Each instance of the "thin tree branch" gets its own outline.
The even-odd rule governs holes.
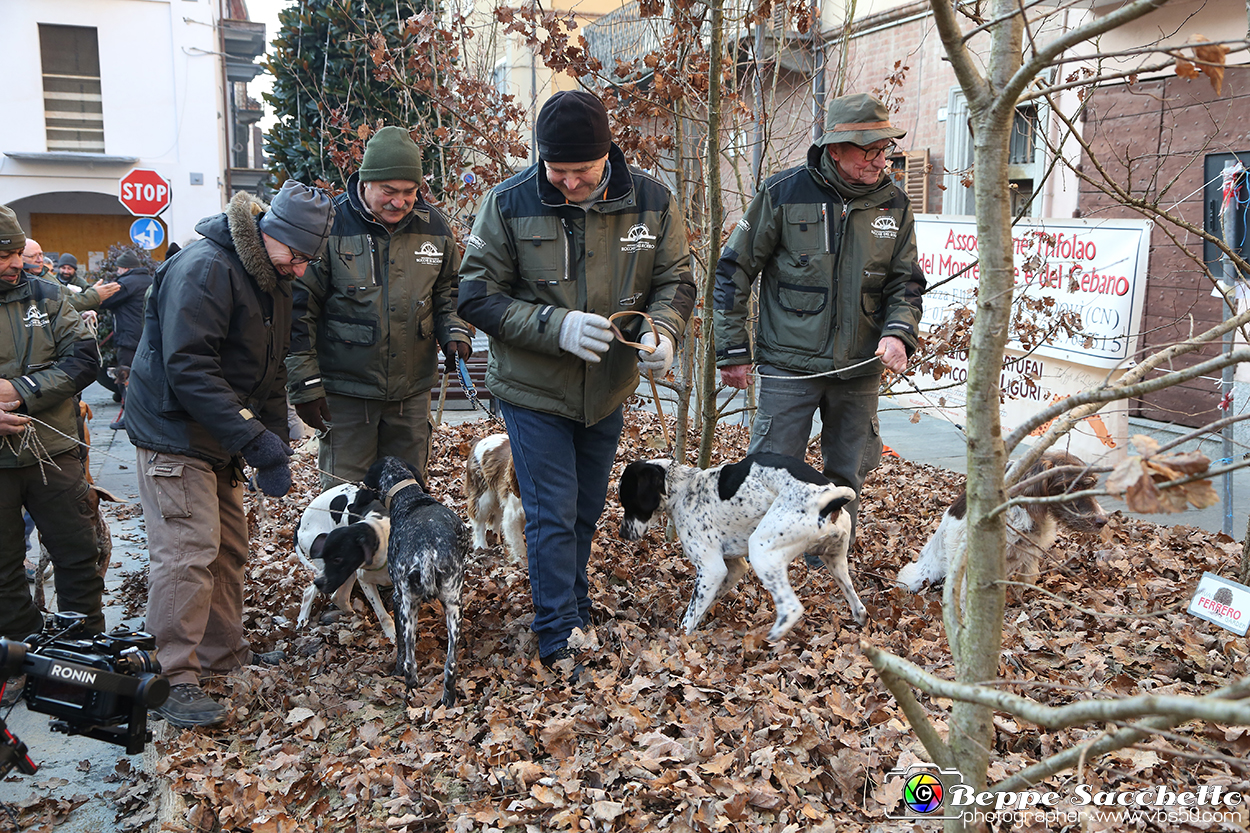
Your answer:
[[[979,685],[944,680],[903,659],[862,641],[861,648],[880,673],[890,673],[930,695],[979,705],[1008,713],[1048,729],[1062,729],[1086,723],[1160,716],[1167,716],[1184,720],[1197,719],[1229,725],[1250,725],[1250,704],[1206,697],[1138,695],[1116,700],[1088,700],[1061,706],[1045,706],[1025,697]],[[1250,676],[1238,682],[1250,689]]]
[[[994,792],[1014,791],[1031,787],[1062,771],[1069,769],[1082,757],[1099,756],[1134,744],[1148,737],[1150,732],[1161,729],[1170,729],[1186,721],[1184,717],[1168,715],[1148,718],[1137,724],[1079,746],[1072,747],[1042,760],[991,787]],[[1243,678],[1233,684],[1219,689],[1200,699],[1239,700],[1250,695],[1250,678]]]

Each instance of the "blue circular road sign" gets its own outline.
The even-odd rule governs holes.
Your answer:
[[[130,228],[130,237],[133,243],[146,250],[154,250],[164,241],[165,231],[160,221],[154,218],[145,217],[137,219],[133,222]]]

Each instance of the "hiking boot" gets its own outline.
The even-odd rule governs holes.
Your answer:
[[[157,709],[158,713],[173,726],[184,728],[203,726],[214,726],[224,722],[228,714],[227,709],[209,696],[197,684],[185,683],[173,686],[165,703]]]
[[[24,674],[10,678],[4,685],[3,690],[3,694],[0,698],[0,708],[8,708],[14,705],[20,697],[26,682],[26,675]]]
[[[567,665],[562,667],[558,664],[567,661],[572,662],[575,656],[572,650],[566,645],[547,655],[540,657],[540,661],[544,668],[551,670],[561,676],[570,684],[576,683],[584,669],[583,663],[572,664],[570,670],[566,671]]]
[[[120,413],[118,417],[114,422],[110,423],[109,428],[114,431],[124,431],[125,429],[124,414]]]

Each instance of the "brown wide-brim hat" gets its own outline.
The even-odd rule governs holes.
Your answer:
[[[866,94],[854,94],[833,99],[828,106],[825,121],[825,131],[818,142],[821,146],[842,142],[854,144],[862,147],[884,139],[898,139],[906,136],[906,131],[891,125],[887,108],[883,102]]]

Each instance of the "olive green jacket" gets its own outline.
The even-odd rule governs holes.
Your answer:
[[[94,381],[99,362],[95,341],[55,280],[32,279],[24,274],[13,284],[0,280],[0,377],[12,383],[21,401],[18,411],[48,425],[33,422],[39,441],[50,457],[77,448],[77,406],[73,396]],[[10,435],[0,446],[0,469],[37,465],[35,453],[21,443],[20,435]]]
[[[614,144],[609,155],[609,182],[603,197],[587,209],[569,204],[544,175],[542,161],[499,185],[488,195],[477,216],[461,269],[460,315],[491,336],[487,385],[492,394],[511,404],[592,425],[614,412],[638,385],[638,350],[614,340],[600,363],[589,363],[559,348],[559,331],[569,310],[582,310],[608,317],[621,310],[646,311],[661,331],[679,345],[695,299],[684,220],[673,196],[661,182],[627,165],[622,153]],[[619,322],[626,339],[637,342],[646,329],[642,316],[628,316]]]
[[[846,378],[880,373],[881,363],[871,361],[882,335],[898,336],[910,354],[916,347],[925,277],[916,267],[915,219],[908,200],[887,175],[877,189],[864,196],[846,201],[819,170],[821,147],[813,145],[806,164],[768,178],[729,237],[718,262],[714,292],[714,318],[718,367],[757,362],[800,373],[820,373],[864,363],[841,374]],[[747,310],[752,281],[760,275],[759,312],[753,357],[748,337]]]
[[[410,215],[391,232],[371,217],[360,200],[357,175],[351,176],[346,191],[335,199],[336,216],[324,256],[294,281],[291,350],[287,360],[289,401],[298,404],[322,398],[326,392],[373,400],[400,401],[430,390],[437,378],[439,347],[454,341],[470,342],[469,328],[456,313],[459,253],[448,222],[438,210],[419,197]]]

